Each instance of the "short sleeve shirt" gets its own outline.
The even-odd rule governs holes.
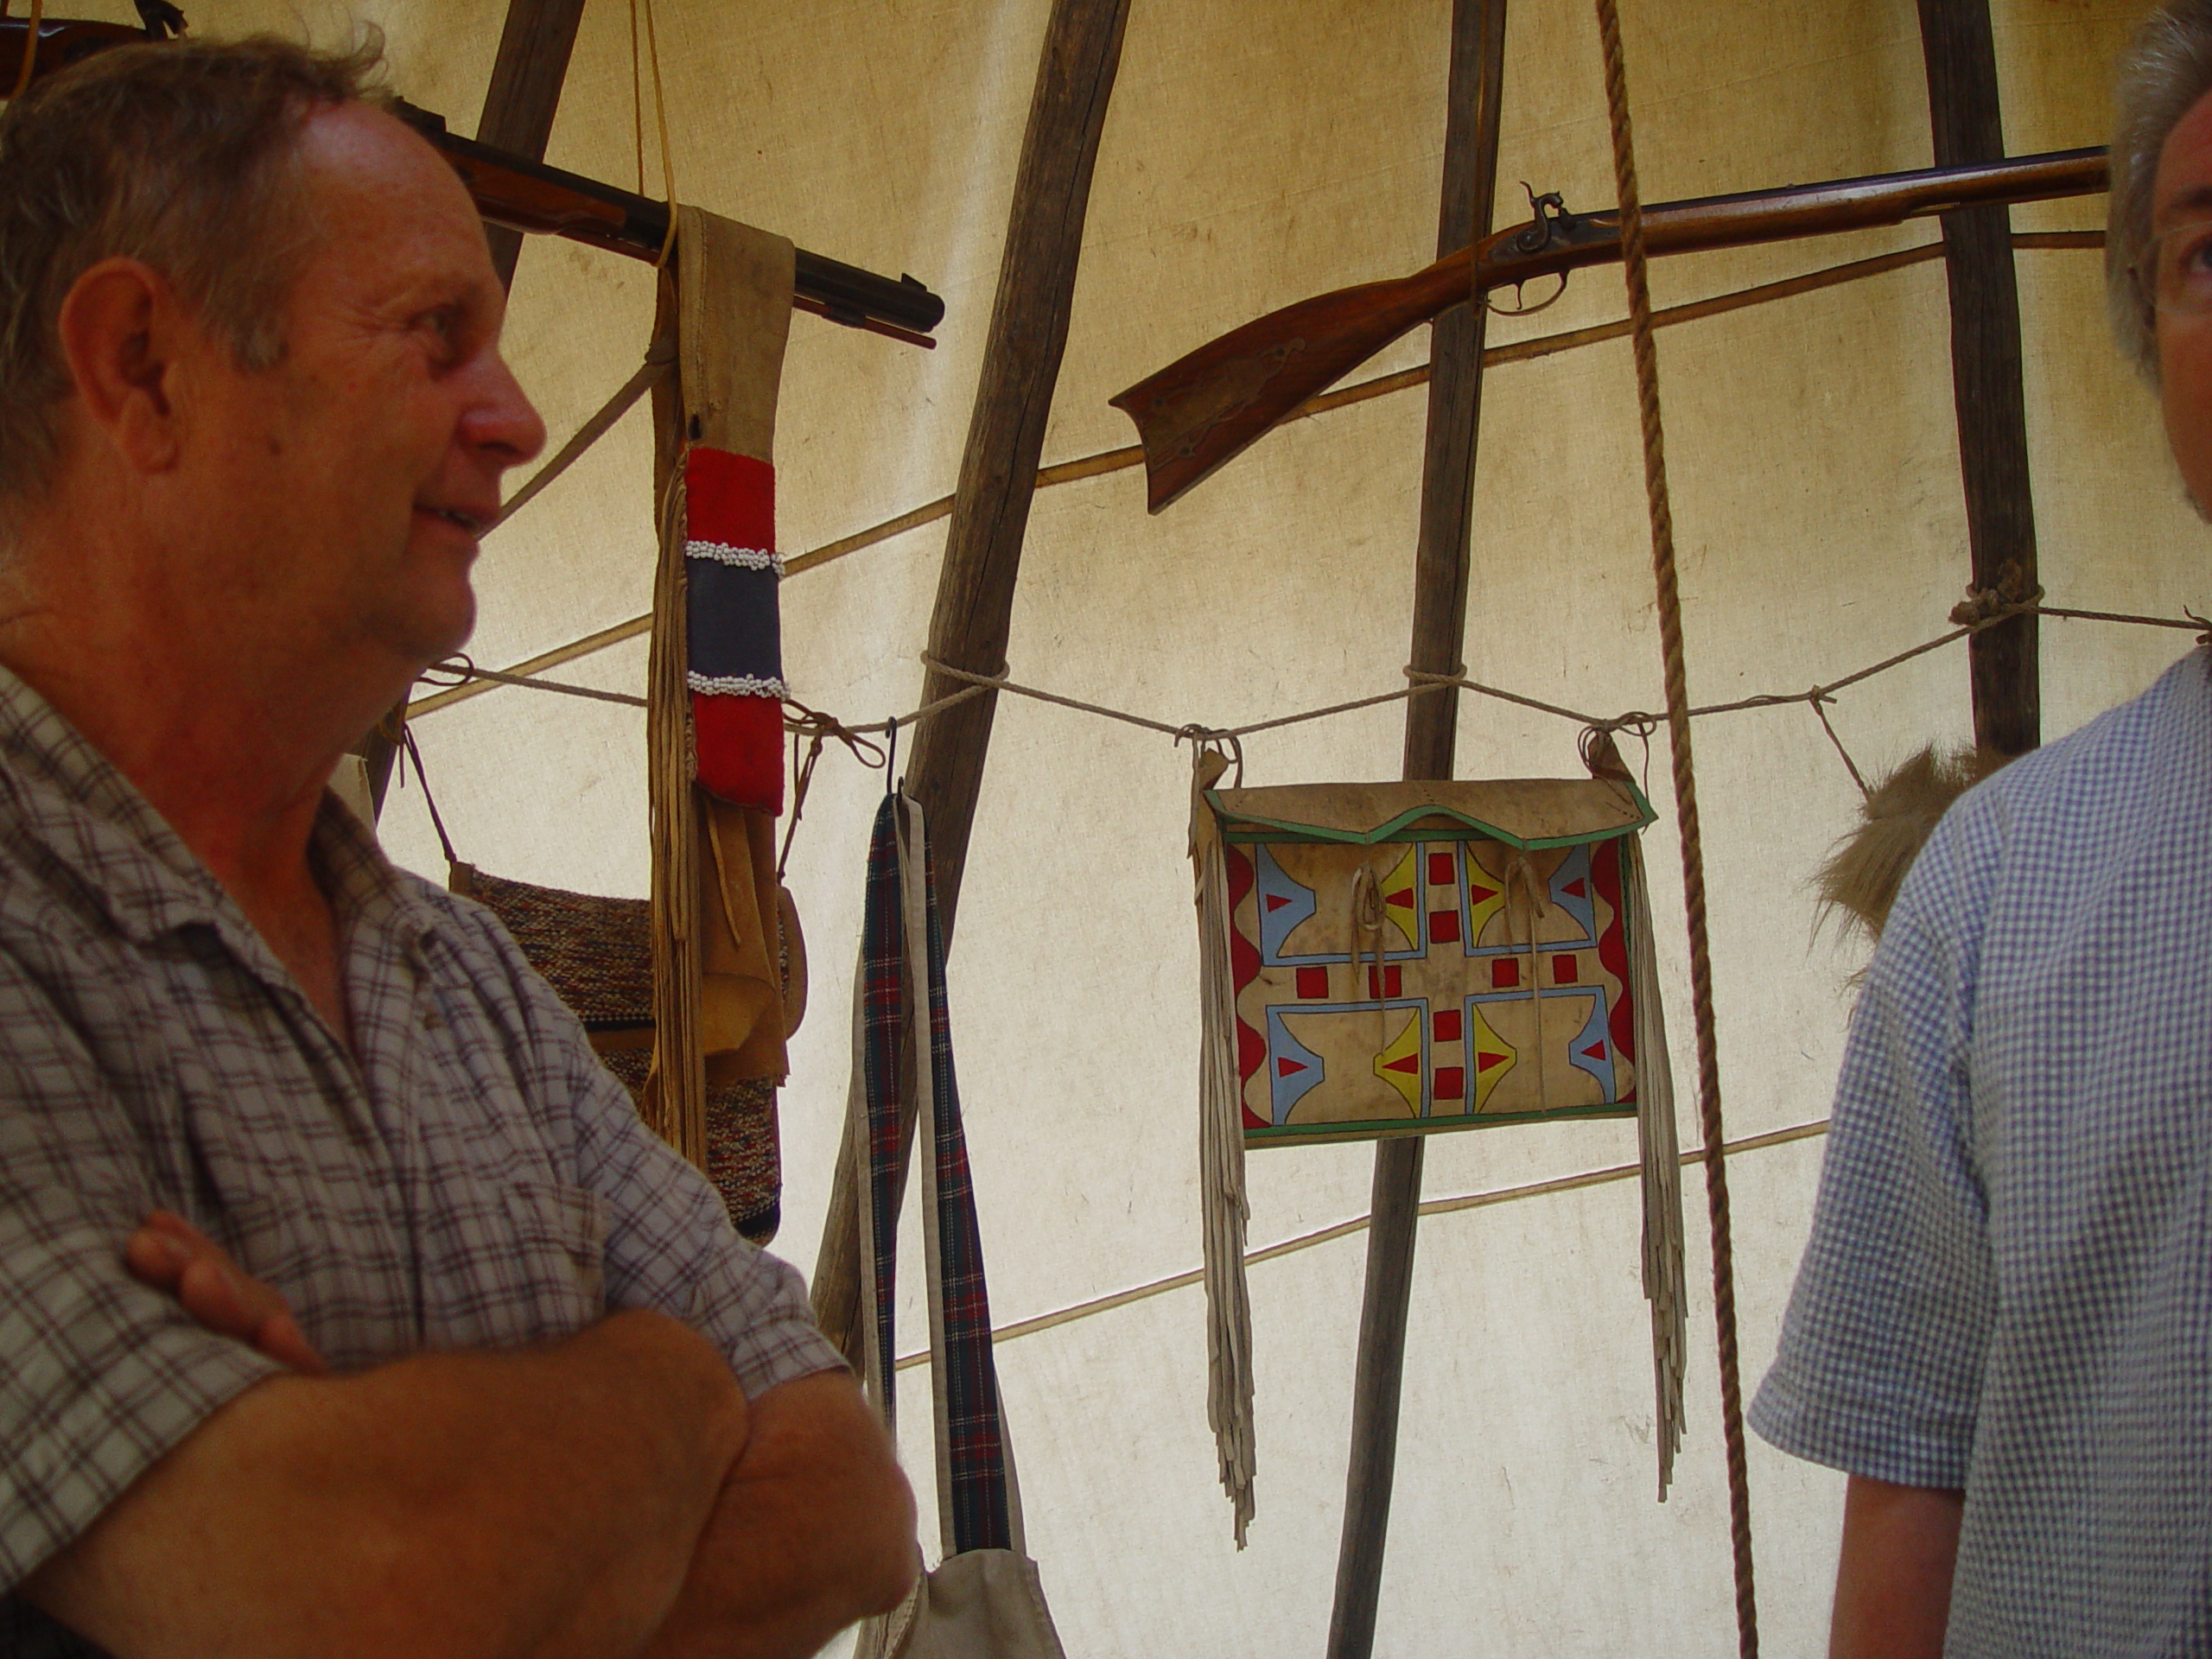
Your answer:
[[[2212,677],[2202,652],[2183,660],[2143,696],[2005,770],[1953,807],[1920,856],[1898,897],[1854,1013],[1812,1229],[1774,1365],[1751,1409],[1752,1426],[1781,1448],[1868,1478],[1966,1492],[1947,1653],[1993,1658],[2212,1653]]]
[[[127,780],[22,683],[0,671],[0,1590],[85,1531],[144,1469],[221,1405],[277,1368],[241,1344],[209,1334],[124,1270],[121,1245],[153,1207],[177,1211],[287,1298],[311,1343],[340,1372],[435,1347],[505,1347],[563,1338],[620,1308],[652,1307],[689,1322],[719,1344],[748,1395],[843,1363],[813,1325],[796,1272],[737,1237],[712,1186],[641,1124],[623,1087],[598,1064],[581,1028],[487,912],[395,868],[334,797],[324,800],[310,854],[339,918],[353,1050],[335,1037],[226,893]],[[0,1655],[91,1651],[12,1600],[0,1605]]]

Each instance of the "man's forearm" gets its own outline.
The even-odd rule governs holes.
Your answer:
[[[815,1653],[836,1631],[858,1618],[896,1606],[918,1566],[912,1495],[880,1421],[848,1376],[827,1372],[771,1389],[754,1401],[751,1438],[723,1486],[677,1603],[644,1659],[793,1659]]]
[[[523,1352],[424,1355],[346,1378],[273,1377],[232,1402],[143,1476],[86,1535],[26,1581],[29,1598],[124,1659],[226,1650],[265,1659],[510,1655],[581,1659],[633,1653],[664,1619],[748,1428],[745,1401],[720,1356],[695,1332],[656,1313],[620,1313],[567,1341]]]
[[[1940,1659],[1944,1643],[1964,1494],[1944,1489],[1904,1486],[1853,1475],[1847,1488],[1829,1649],[1830,1659]]]

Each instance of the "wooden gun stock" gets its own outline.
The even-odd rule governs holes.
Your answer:
[[[1416,325],[1497,288],[1620,258],[1618,212],[1570,215],[1546,196],[1532,221],[1499,232],[1407,277],[1348,288],[1295,303],[1223,335],[1110,399],[1135,421],[1146,458],[1149,510],[1156,514],[1338,379]],[[1652,254],[1699,251],[1882,226],[1962,207],[2090,194],[2107,188],[2105,151],[2088,149],[1960,168],[1930,169],[1664,204],[1644,210],[1645,244]]]

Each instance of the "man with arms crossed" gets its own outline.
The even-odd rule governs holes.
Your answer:
[[[645,1129],[568,1014],[484,913],[394,869],[323,786],[347,746],[473,623],[469,570],[507,468],[537,452],[543,429],[497,351],[504,301],[472,202],[443,162],[364,91],[369,64],[265,42],[124,48],[33,92],[0,119],[0,1653],[22,1656],[793,1656],[899,1597],[912,1573],[912,1503],[880,1427],[808,1317],[794,1273],[736,1240],[711,1189]]]
[[[2212,669],[2200,650],[2139,698],[2006,769],[1953,808],[1919,857],[1891,915],[1853,1019],[1809,1245],[1752,1423],[1783,1449],[1849,1471],[1831,1655],[2019,1659],[2212,1653],[2212,988],[2201,926],[2212,887]],[[2176,0],[2146,23],[2124,68],[2107,243],[2107,286],[2121,341],[2159,391],[2170,444],[2193,501],[2212,499],[2212,0]]]

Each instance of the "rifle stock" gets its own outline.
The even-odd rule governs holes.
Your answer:
[[[1404,278],[1352,287],[1297,302],[1217,338],[1109,400],[1135,420],[1145,454],[1149,510],[1159,512],[1339,378],[1418,324],[1493,289],[1620,258],[1618,212],[1570,215],[1549,195],[1537,200],[1535,219],[1495,233]],[[1643,213],[1647,248],[1653,254],[1707,251],[1879,226],[1972,206],[2091,194],[2107,186],[2104,150],[2087,149],[1961,168],[1929,169],[1656,205]]]

